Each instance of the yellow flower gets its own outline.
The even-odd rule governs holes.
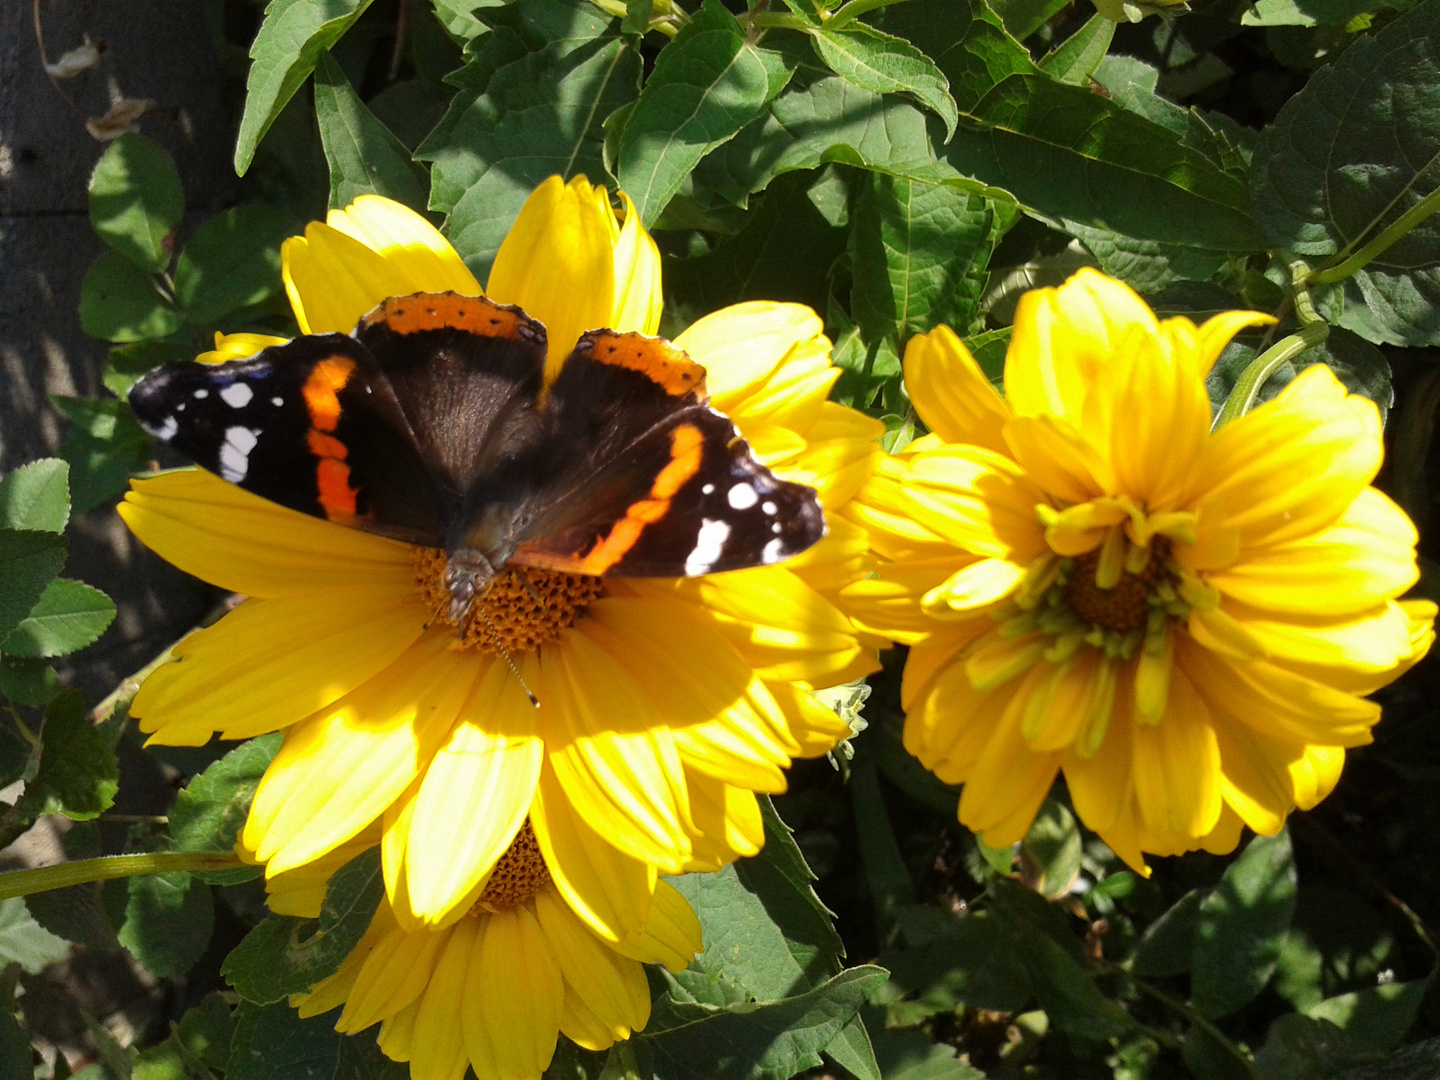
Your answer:
[[[465,917],[444,928],[403,929],[388,901],[381,902],[364,937],[336,973],[293,1001],[302,1016],[315,1016],[344,1005],[336,1030],[355,1034],[379,1022],[378,1044],[390,1059],[409,1062],[412,1080],[460,1080],[469,1065],[483,1080],[537,1080],[551,1062],[559,1031],[585,1049],[601,1050],[645,1027],[652,1005],[642,962],[660,963],[681,971],[701,948],[699,923],[683,897],[667,883],[659,883],[643,927],[619,943],[603,941],[576,917],[557,892],[528,824],[502,857],[485,890]],[[282,889],[270,906],[294,915],[317,916],[329,867],[312,866],[270,879]],[[305,902],[290,899],[303,890]]]
[[[1182,317],[1160,322],[1132,290],[1086,269],[1061,287],[1030,292],[1019,305],[1006,363],[1003,401],[948,327],[910,341],[904,372],[916,410],[932,432],[884,463],[845,513],[867,526],[883,563],[876,576],[844,591],[857,622],[911,646],[903,681],[906,746],[946,783],[964,783],[959,819],[997,847],[1022,838],[1057,774],[1063,772],[1077,814],[1132,866],[1143,868],[1143,852],[1230,851],[1243,824],[1273,835],[1294,807],[1311,808],[1334,788],[1347,748],[1368,742],[1380,709],[1363,698],[1423,656],[1431,641],[1434,604],[1394,600],[1416,580],[1415,530],[1402,511],[1370,485],[1383,456],[1379,415],[1371,402],[1347,393],[1327,367],[1311,366],[1271,401],[1214,433],[1204,379],[1223,347],[1238,329],[1272,320],[1251,311],[1219,314],[1198,328]]]
[[[859,679],[876,666],[873,650],[837,606],[838,590],[865,570],[865,530],[833,515],[861,487],[878,455],[878,423],[825,400],[836,375],[818,316],[798,305],[751,302],[702,318],[675,342],[707,369],[712,404],[730,416],[761,460],[785,477],[815,486],[833,522],[828,538],[783,565],[684,580],[604,579],[537,571],[499,577],[480,605],[494,633],[469,616],[458,629],[437,616],[445,556],[280,508],[198,470],[177,471],[137,482],[120,511],[139,539],[181,568],[250,599],[217,624],[186,638],[136,695],[133,711],[154,742],[190,744],[284,730],[284,743],[257,790],[241,842],[273,875],[310,863],[374,827],[381,829],[388,895],[401,926],[445,925],[464,916],[528,816],[563,897],[594,930],[613,943],[642,926],[659,874],[714,868],[758,849],[764,838],[754,792],[780,792],[791,758],[825,753],[849,728],[807,691]],[[520,306],[547,325],[553,372],[583,331],[599,326],[654,333],[660,316],[659,256],[626,198],[622,225],[603,189],[553,178],[535,191],[496,257],[488,295]],[[365,196],[284,245],[283,272],[299,325],[306,333],[348,330],[383,298],[423,291],[481,292],[478,284],[450,245],[423,218],[386,199]],[[536,710],[496,649],[499,639],[541,704]]]

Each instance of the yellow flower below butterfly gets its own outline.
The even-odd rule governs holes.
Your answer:
[[[933,432],[885,462],[846,512],[866,523],[884,563],[875,577],[845,590],[857,622],[911,646],[903,681],[906,747],[945,782],[964,784],[958,817],[995,847],[1021,839],[1058,773],[1063,773],[1076,811],[1128,864],[1143,868],[1143,854],[1233,849],[1243,824],[1273,835],[1293,808],[1311,808],[1334,788],[1348,748],[1368,742],[1380,709],[1362,696],[1390,682],[1425,652],[1433,637],[1434,604],[1395,601],[1416,579],[1415,530],[1403,512],[1370,484],[1382,460],[1380,417],[1372,402],[1347,393],[1326,366],[1309,367],[1273,400],[1213,433],[1204,379],[1223,347],[1239,329],[1271,320],[1252,311],[1219,314],[1198,328],[1182,317],[1162,321],[1126,286],[1086,269],[1059,288],[1029,292],[1017,311],[1001,399],[956,336],[944,326],[908,343],[904,372],[916,410]]]
[[[661,963],[679,972],[700,948],[700,926],[684,898],[666,883],[660,882],[643,928],[618,944],[603,941],[575,916],[555,889],[528,825],[507,851],[475,906],[452,926],[406,930],[399,924],[388,901],[382,901],[365,936],[336,973],[294,1000],[302,1016],[314,1016],[344,1005],[336,1030],[355,1034],[380,1023],[377,1042],[388,1057],[409,1063],[412,1080],[460,1080],[469,1065],[484,1080],[538,1080],[551,1061],[559,1031],[587,1050],[602,1050],[646,1026],[652,1002],[641,962]],[[273,910],[304,917],[317,916],[324,890],[310,867],[271,879]]]
[[[156,743],[190,744],[284,730],[284,743],[259,786],[240,842],[275,874],[311,863],[373,826],[381,830],[388,896],[401,926],[446,926],[465,915],[528,816],[561,896],[599,935],[616,942],[643,925],[659,874],[713,868],[758,849],[764,837],[754,792],[781,792],[790,759],[826,752],[848,728],[807,691],[850,681],[873,669],[875,656],[834,601],[863,568],[865,531],[833,515],[859,488],[878,455],[876,422],[825,400],[836,376],[819,318],[798,305],[749,302],[702,318],[674,343],[706,368],[711,404],[732,418],[758,458],[783,478],[813,486],[833,521],[828,538],[784,564],[683,580],[613,579],[540,571],[501,576],[459,628],[446,621],[445,555],[283,509],[201,471],[180,471],[137,482],[120,511],[136,535],[179,568],[251,598],[213,627],[189,636],[143,686],[132,709]],[[486,290],[491,300],[519,305],[547,328],[552,375],[586,329],[656,332],[660,313],[659,256],[626,198],[622,225],[603,189],[555,178],[535,190],[498,253]],[[283,271],[298,323],[305,333],[347,332],[383,299],[423,291],[480,294],[480,286],[450,245],[423,218],[387,199],[363,197],[284,245]],[[249,355],[273,339],[219,338],[211,362]],[[498,639],[541,704],[533,708],[495,644]]]

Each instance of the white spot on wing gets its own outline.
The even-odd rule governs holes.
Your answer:
[[[754,506],[759,501],[759,497],[752,485],[745,482],[741,482],[734,485],[729,489],[727,497],[730,506],[736,510],[744,510]]]
[[[768,516],[772,516],[776,514],[778,510],[777,504],[772,501],[767,500],[762,505],[763,512]]]
[[[271,398],[271,404],[276,407],[282,407],[284,404],[284,399],[278,396]]]
[[[248,404],[254,396],[253,391],[246,383],[236,382],[222,389],[219,393],[221,398],[230,406],[237,409],[242,408]]]
[[[715,485],[712,483],[707,483],[702,488],[702,493],[705,495],[711,495],[715,490]]]
[[[719,559],[725,543],[731,532],[730,525],[720,520],[704,519],[698,534],[696,544],[685,563],[685,575],[696,576],[706,573]]]
[[[182,401],[176,404],[175,408],[176,412],[183,412],[186,407],[186,403]]]
[[[153,431],[154,436],[162,441],[168,441],[174,437],[178,430],[178,422],[173,415],[165,418],[164,422]]]
[[[201,388],[195,390],[192,395],[195,399],[200,400],[207,398],[209,395],[209,389]]]
[[[783,541],[778,537],[768,542],[762,550],[762,560],[764,564],[770,564],[778,561],[785,557]]]
[[[782,525],[779,521],[772,524],[772,532],[777,534],[781,533],[782,529]]]
[[[224,440],[219,453],[220,474],[223,479],[233,483],[238,483],[244,479],[248,470],[248,455],[258,441],[258,431],[236,425],[226,430]]]

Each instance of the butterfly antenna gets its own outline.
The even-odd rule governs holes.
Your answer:
[[[501,641],[498,633],[481,606],[477,603],[474,609],[480,616],[486,627],[499,654],[504,660],[516,680],[529,699],[532,706],[538,708],[541,703],[525,682],[518,668]]]
[[[543,611],[545,608],[545,602],[543,598],[525,573],[517,567],[511,567],[512,571],[518,576],[527,591],[534,600],[536,604],[537,610]]]

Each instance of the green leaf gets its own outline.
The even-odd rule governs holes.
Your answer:
[[[995,240],[996,213],[987,200],[944,184],[924,184],[875,173],[860,189],[856,200],[852,236],[853,293],[851,309],[868,341],[888,336],[901,340],[945,322],[964,331],[976,316],[984,269]]]
[[[62,959],[70,950],[67,942],[43,929],[30,915],[22,898],[15,897],[0,901],[0,961],[19,964],[29,974],[37,974],[46,967]]]
[[[1254,0],[1254,6],[1242,14],[1241,23],[1247,26],[1289,26],[1344,25],[1359,15],[1390,9],[1404,10],[1413,6],[1418,0]]]
[[[319,918],[306,920],[274,916],[257,926],[226,959],[220,970],[241,997],[249,1002],[265,1005],[280,1001],[290,994],[304,992],[336,970],[363,935],[384,891],[378,849],[370,849],[350,861],[330,879]]]
[[[150,459],[151,439],[134,420],[126,402],[115,400],[68,398],[52,395],[51,402],[75,424],[64,438],[59,452],[69,465],[73,514],[80,514],[116,496],[126,489],[131,475],[146,468]]]
[[[880,940],[888,941],[897,909],[915,903],[914,886],[881,793],[877,767],[872,761],[862,760],[853,765],[849,784],[858,844],[866,880],[875,907],[877,931]]]
[[[213,326],[225,315],[263,302],[284,292],[280,271],[280,245],[294,229],[292,217],[272,207],[259,204],[240,204],[204,222],[189,240],[176,265],[175,294],[193,325]]]
[[[28,1037],[20,1027],[9,1008],[0,1009],[0,1076],[14,1077],[18,1080],[35,1075],[36,1056]]]
[[[450,211],[448,237],[482,282],[500,244],[532,189],[551,174],[569,179],[581,173],[599,182],[606,174],[603,158],[604,118],[635,97],[642,62],[631,41],[614,32],[613,23],[585,0],[533,0],[515,10],[519,30],[495,30],[464,77],[484,81],[484,92],[460,91],[445,118],[414,154],[419,159],[433,161],[431,207]]]
[[[1116,23],[1097,13],[1078,30],[1040,61],[1039,67],[1053,78],[1061,82],[1085,86],[1104,58],[1112,40]]]
[[[114,619],[116,608],[114,602],[101,591],[81,582],[57,578],[48,584],[43,595],[31,611],[0,644],[0,651],[11,656],[34,659],[68,655],[92,643],[102,635]]]
[[[170,831],[177,849],[183,851],[214,851],[232,849],[245,822],[257,785],[281,744],[281,734],[273,733],[243,743],[206,769],[179,792],[169,815]],[[259,874],[258,867],[206,873],[205,880],[218,884],[231,884],[252,879]]]
[[[932,908],[911,908],[896,912],[905,938],[905,947],[883,951],[876,961],[890,970],[892,976],[876,1003],[888,1006],[890,1024],[911,1025],[938,1013],[951,1013],[960,1006],[1016,1013],[1034,999],[1034,990],[1027,967],[1018,955],[1015,940],[1007,925],[990,911],[976,911],[959,918]]]
[[[1058,12],[1067,5],[1067,0],[991,0],[990,5],[1003,20],[1006,30],[1018,40],[1023,40],[1038,30]]]
[[[111,250],[102,253],[89,268],[82,281],[80,300],[80,319],[84,332],[93,337],[116,342],[125,342],[170,336],[179,329],[183,320],[181,313],[162,296],[150,275],[118,252]]]
[[[715,0],[707,0],[701,10],[658,56],[654,68],[616,141],[616,175],[621,187],[632,197],[643,224],[653,224],[703,156],[730,139],[759,115],[786,84],[792,71],[781,53],[751,44],[739,22]]]
[[[1226,870],[1219,883],[1200,904],[1191,958],[1191,988],[1194,1005],[1204,1016],[1215,1018],[1234,1012],[1254,998],[1269,980],[1293,916],[1297,876],[1288,831],[1283,831],[1274,837],[1257,836]]]
[[[945,122],[947,141],[954,133],[957,122],[956,104],[949,91],[948,80],[929,57],[906,41],[857,22],[853,22],[838,31],[821,28],[812,31],[811,41],[820,59],[838,75],[857,86],[873,93],[910,93],[928,107]]]
[[[13,470],[0,479],[0,528],[43,531],[63,533],[70,513],[68,476],[69,466],[59,458],[45,458],[31,462]]]
[[[60,689],[58,677],[53,669],[42,661],[7,657],[0,657],[0,693],[17,704],[34,707],[44,707]],[[10,769],[4,764],[0,764],[0,785],[8,784],[18,777],[9,776]],[[0,762],[9,764],[8,746],[0,752]],[[6,746],[6,736],[0,734],[0,746]]]
[[[1072,221],[1065,221],[1065,230],[1082,242],[1095,258],[1105,273],[1122,281],[1144,295],[1151,295],[1180,280],[1209,280],[1226,264],[1226,253],[1183,245],[1137,239]]]
[[[409,1065],[388,1060],[379,1049],[372,1029],[349,1038],[333,1030],[340,1010],[302,1020],[291,1006],[281,1002],[259,1007],[243,1001],[236,1013],[233,1045],[225,1072],[225,1080],[410,1080]]]
[[[343,208],[361,194],[378,194],[418,209],[426,207],[427,183],[424,169],[413,162],[406,147],[371,113],[352,88],[341,67],[328,55],[321,55],[315,69],[314,98],[317,121],[330,174],[330,207]]]
[[[328,51],[369,5],[370,0],[271,0],[249,54],[253,61],[249,72],[245,103],[233,161],[236,173],[243,176],[252,162],[256,148],[273,121],[310,74],[321,54]]]
[[[849,1024],[862,1005],[886,981],[884,970],[870,965],[845,970],[807,992],[774,1002],[735,1004],[726,1008],[696,1003],[677,1003],[664,999],[657,1005],[645,1032],[632,1037],[629,1044],[654,1080],[727,1080],[745,1078],[780,1080],[821,1064],[819,1053]]]
[[[170,262],[173,233],[184,213],[184,196],[178,172],[166,151],[150,140],[136,134],[126,134],[112,142],[95,166],[89,185],[89,208],[93,228],[105,243],[136,266],[150,272],[162,272]]]
[[[1200,907],[1209,890],[1196,888],[1189,891],[1146,928],[1132,958],[1132,970],[1139,976],[1169,976],[1182,974],[1190,970],[1191,957]]]
[[[506,0],[432,0],[435,16],[448,35],[458,44],[469,45],[473,40],[486,34],[489,28],[475,16],[474,12],[479,9],[498,6]]]
[[[50,531],[0,529],[0,633],[9,634],[30,611],[43,595],[48,585],[64,566],[67,548],[65,539]]]
[[[133,1080],[212,1080],[217,1073],[223,1074],[229,1060],[235,1025],[230,1008],[217,992],[205,997],[200,1005],[187,1011],[164,1042],[142,1051],[134,1067]]]
[[[846,230],[831,225],[806,194],[813,177],[793,173],[774,182],[740,233],[722,240],[711,252],[691,259],[667,261],[665,272],[668,288],[694,310],[695,315],[744,300],[761,299],[801,302],[823,310],[829,289],[830,266],[844,253]]]
[[[971,111],[976,103],[1009,74],[1040,74],[1027,49],[1007,29],[1009,21],[1004,22],[983,0],[911,0],[884,10],[884,29],[902,35],[925,51],[936,63],[949,81],[949,88],[961,113]]]
[[[1303,352],[1276,370],[1261,389],[1256,405],[1273,399],[1304,369],[1318,363],[1326,364],[1347,389],[1371,400],[1379,408],[1383,421],[1394,400],[1389,363],[1381,351],[1357,335],[1339,328],[1332,328],[1325,342]],[[1243,341],[1235,341],[1228,346],[1206,380],[1213,400],[1224,400],[1257,352],[1253,346]],[[1282,333],[1294,330],[1295,323],[1282,328]]]
[[[886,1080],[985,1080],[984,1074],[959,1057],[955,1048],[945,1044],[936,1044],[926,1032],[891,1028],[880,1032],[875,1039],[876,1056]]]
[[[83,697],[76,691],[65,690],[50,702],[39,735],[42,747],[38,773],[28,784],[15,809],[29,819],[48,813],[60,813],[76,821],[92,820],[111,807],[118,787],[118,767],[115,750],[108,734],[90,720]]]
[[[1396,19],[1373,37],[1359,37],[1335,62],[1319,70],[1281,110],[1274,123],[1263,132],[1255,152],[1251,182],[1256,216],[1275,243],[1301,255],[1336,263],[1371,240],[1403,214],[1440,187],[1440,5],[1431,1]],[[1413,346],[1440,344],[1440,215],[1433,214],[1347,281],[1343,325],[1374,342]]]
[[[1043,216],[1069,219],[1143,239],[1187,245],[1200,243],[1214,250],[1256,251],[1268,245],[1248,213],[1249,197],[1243,182],[1176,138],[1172,132],[1080,87],[1057,83],[1042,75],[1009,75],[967,112],[965,128],[950,144],[946,156],[952,166],[984,182],[1005,188]]]
[[[147,875],[128,880],[128,897],[123,921],[118,932],[119,940],[147,971],[160,978],[179,976],[190,969],[203,954],[209,943],[214,923],[214,904],[210,886],[187,872]]]
[[[1330,1022],[1344,1032],[1352,1045],[1362,1054],[1385,1054],[1397,1047],[1415,1021],[1430,982],[1429,978],[1402,983],[1388,983],[1325,999],[1304,1011],[1309,1017]]]
[[[1075,816],[1065,804],[1053,798],[1047,798],[1020,846],[1022,864],[1025,868],[1025,880],[1039,894],[1052,900],[1065,896],[1071,891],[1081,868],[1082,840]]]

